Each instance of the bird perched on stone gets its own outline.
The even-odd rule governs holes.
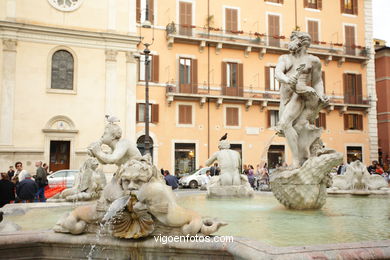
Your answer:
[[[219,141],[226,140],[227,138],[227,133],[225,133],[220,139]]]
[[[108,115],[105,115],[106,119],[108,122],[109,123],[114,124],[112,123],[120,122],[120,121],[117,117]]]

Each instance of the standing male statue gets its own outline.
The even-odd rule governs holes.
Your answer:
[[[322,130],[314,125],[315,120],[318,116],[319,111],[327,105],[328,99],[324,94],[324,88],[321,76],[321,63],[319,58],[309,54],[307,52],[311,42],[311,38],[309,34],[304,32],[295,31],[291,34],[288,48],[291,54],[282,55],[279,60],[275,70],[275,77],[281,84],[280,93],[281,99],[279,111],[279,121],[276,129],[279,135],[285,136],[292,153],[293,161],[291,166],[294,168],[300,167],[310,156],[310,149],[314,142],[319,139]]]

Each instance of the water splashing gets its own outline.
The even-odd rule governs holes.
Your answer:
[[[261,154],[260,159],[259,166],[262,168],[267,163],[268,159],[268,151],[273,141],[277,134],[276,132],[275,134],[271,136],[271,137],[266,144],[266,145],[263,150]]]
[[[95,252],[98,249],[97,246],[100,242],[101,237],[103,236],[106,224],[100,223],[99,222],[99,227],[96,232],[96,240],[95,244],[90,244],[91,247],[89,252],[86,257],[87,257],[88,260],[93,260],[93,256]]]

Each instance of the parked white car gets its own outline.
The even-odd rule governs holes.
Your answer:
[[[193,189],[196,188],[200,187],[204,182],[206,171],[210,169],[210,167],[206,167],[204,168],[203,168],[190,175],[182,177],[179,181],[179,185],[182,187],[189,187]]]
[[[80,172],[78,171],[80,170],[60,170],[53,173],[47,177],[48,181],[49,188],[53,188],[66,185],[66,188],[70,188],[73,186],[75,178],[76,173]]]

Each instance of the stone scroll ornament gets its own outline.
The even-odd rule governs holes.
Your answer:
[[[319,209],[326,203],[326,188],[331,186],[330,170],[342,162],[343,155],[331,149],[325,148],[321,140],[322,129],[315,126],[315,122],[320,110],[328,106],[329,101],[324,92],[323,82],[321,76],[321,63],[319,58],[307,53],[311,40],[310,34],[303,32],[295,31],[291,34],[288,48],[290,53],[280,57],[275,70],[275,77],[280,83],[280,96],[279,121],[276,127],[276,134],[285,137],[292,154],[292,164],[288,167],[282,167],[275,170],[270,177],[270,181],[273,194],[285,207],[293,209]]]
[[[111,182],[106,185],[98,201],[90,205],[82,206],[63,216],[57,223],[53,229],[57,232],[79,234],[86,232],[95,232],[97,228],[103,226],[108,233],[115,237],[129,239],[136,239],[156,234],[169,235],[194,235],[198,234],[209,235],[216,232],[222,226],[228,223],[214,219],[202,218],[198,213],[182,207],[177,204],[176,197],[170,186],[166,185],[165,181],[156,166],[152,164],[150,155],[142,156],[137,148],[135,143],[125,139],[121,139],[122,133],[120,127],[115,123],[119,121],[116,117],[106,116],[108,123],[100,141],[91,144],[87,151],[90,156],[97,159],[102,164],[115,164],[119,167],[114,174]],[[101,149],[102,144],[110,147],[112,151],[106,152]]]

